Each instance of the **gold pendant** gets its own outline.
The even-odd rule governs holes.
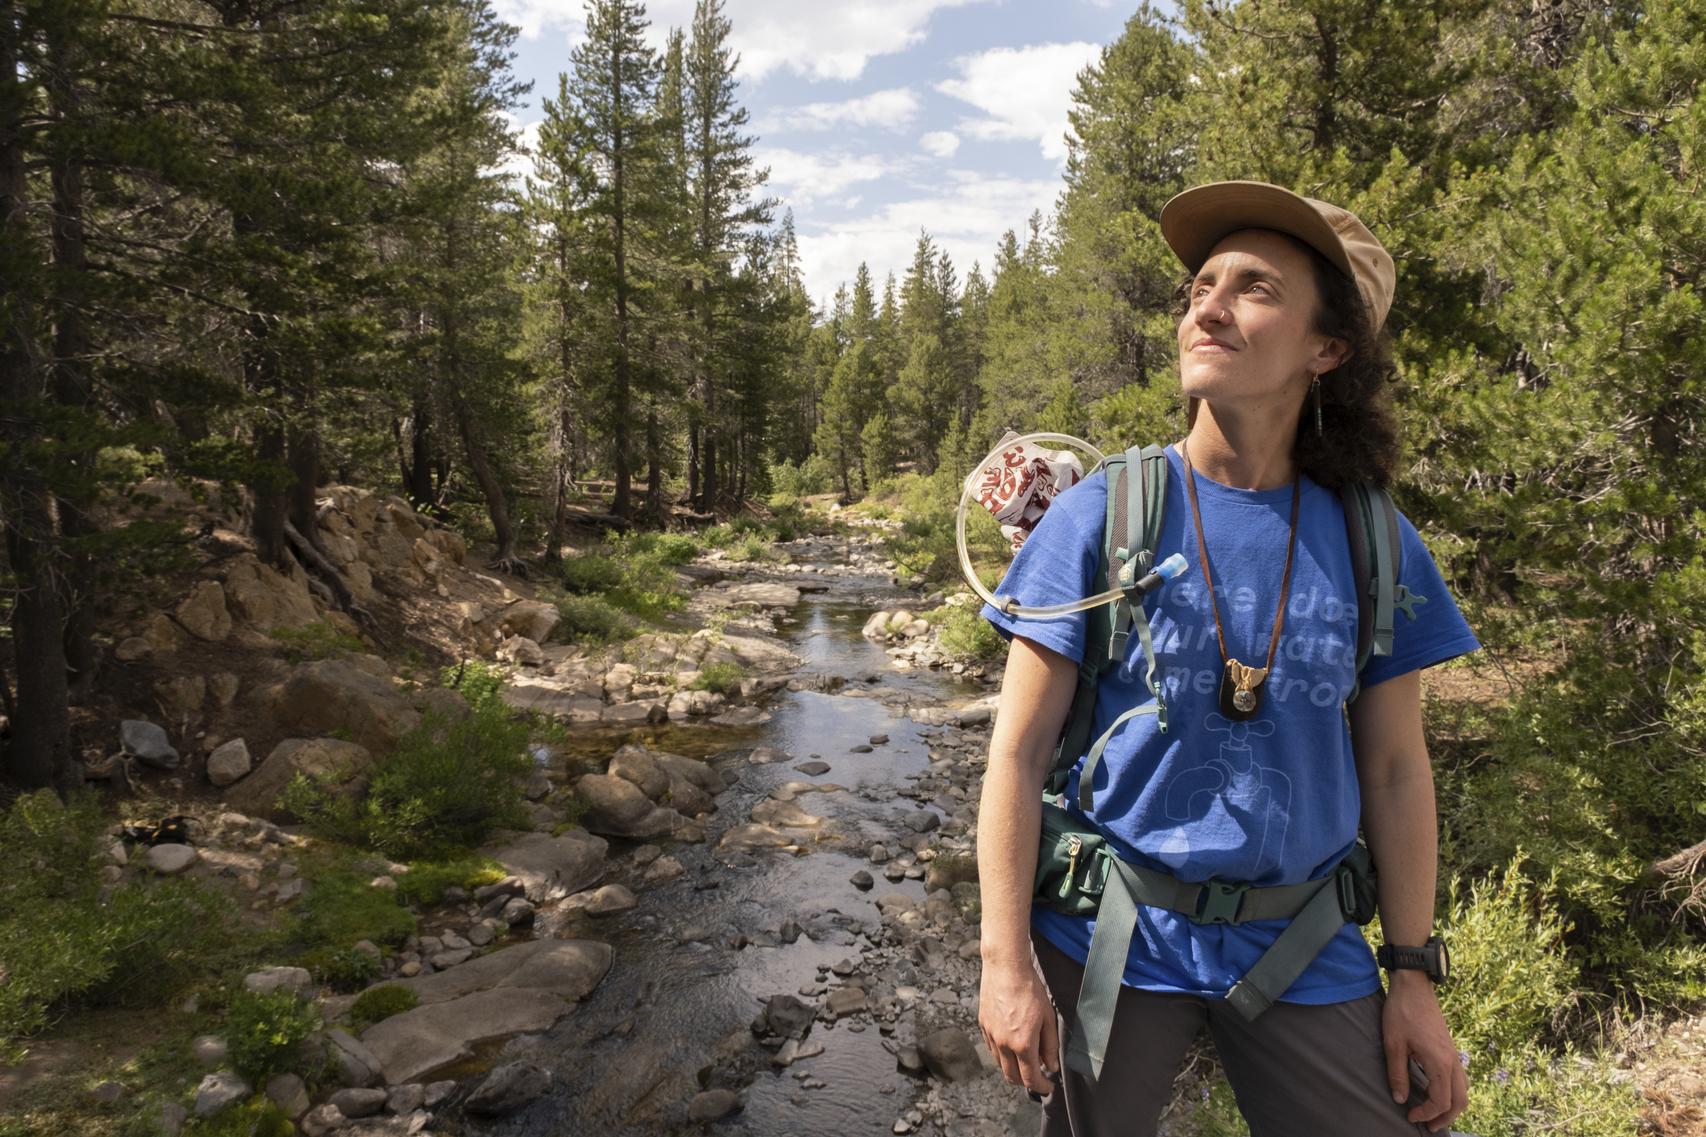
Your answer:
[[[1268,675],[1268,669],[1250,667],[1235,659],[1228,659],[1222,687],[1222,710],[1230,717],[1246,719],[1253,715],[1259,706],[1260,696],[1258,689]]]

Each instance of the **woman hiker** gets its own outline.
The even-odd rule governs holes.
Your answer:
[[[1466,1105],[1466,1076],[1433,989],[1445,966],[1432,931],[1437,862],[1436,803],[1421,719],[1419,671],[1479,647],[1413,526],[1400,517],[1398,608],[1391,648],[1356,674],[1358,590],[1338,487],[1363,479],[1387,485],[1398,469],[1398,432],[1385,382],[1391,366],[1381,334],[1395,284],[1392,257],[1352,213],[1262,182],[1220,182],[1180,193],[1161,212],[1160,229],[1191,275],[1181,291],[1177,338],[1189,433],[1167,449],[1164,511],[1154,561],[1182,552],[1190,571],[1149,596],[1136,618],[1148,620],[1168,724],[1142,714],[1114,728],[1080,807],[1081,760],[1061,800],[1124,861],[1179,882],[1290,886],[1326,878],[1355,845],[1360,823],[1378,871],[1378,903],[1385,943],[1378,962],[1354,924],[1327,917],[1326,943],[1275,1001],[1251,1017],[1226,997],[1290,923],[1285,918],[1209,923],[1170,907],[1139,904],[1124,964],[1096,1071],[1069,1053],[1095,920],[1032,905],[1043,781],[1074,694],[1089,615],[1016,619],[987,605],[982,612],[1011,642],[980,808],[978,847],[983,905],[980,1028],[1005,1077],[1043,1101],[1043,1137],[1138,1137],[1154,1133],[1186,1048],[1206,1024],[1253,1137],[1371,1137],[1445,1130]],[[1026,606],[1069,602],[1106,588],[1098,576],[1108,486],[1097,473],[1056,498],[1018,554],[998,591]],[[1137,635],[1129,637],[1124,665],[1108,669],[1097,691],[1093,738],[1126,710],[1152,698]]]

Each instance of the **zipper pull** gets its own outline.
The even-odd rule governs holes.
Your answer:
[[[1063,898],[1069,893],[1074,885],[1077,860],[1083,846],[1082,838],[1076,834],[1068,836],[1067,846],[1069,857],[1068,871],[1062,886],[1061,894]]]

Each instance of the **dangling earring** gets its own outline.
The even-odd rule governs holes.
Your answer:
[[[1322,436],[1323,430],[1321,391],[1321,381],[1318,373],[1312,377],[1311,392],[1314,408],[1315,432],[1318,436]]]

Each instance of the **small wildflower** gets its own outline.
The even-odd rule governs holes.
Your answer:
[[[1458,1059],[1461,1066],[1467,1070],[1470,1065],[1470,1054],[1465,1050],[1458,1050]]]
[[[1493,1076],[1493,1080],[1502,1085],[1508,1083],[1510,1079],[1510,1074],[1502,1067],[1495,1070]]]

